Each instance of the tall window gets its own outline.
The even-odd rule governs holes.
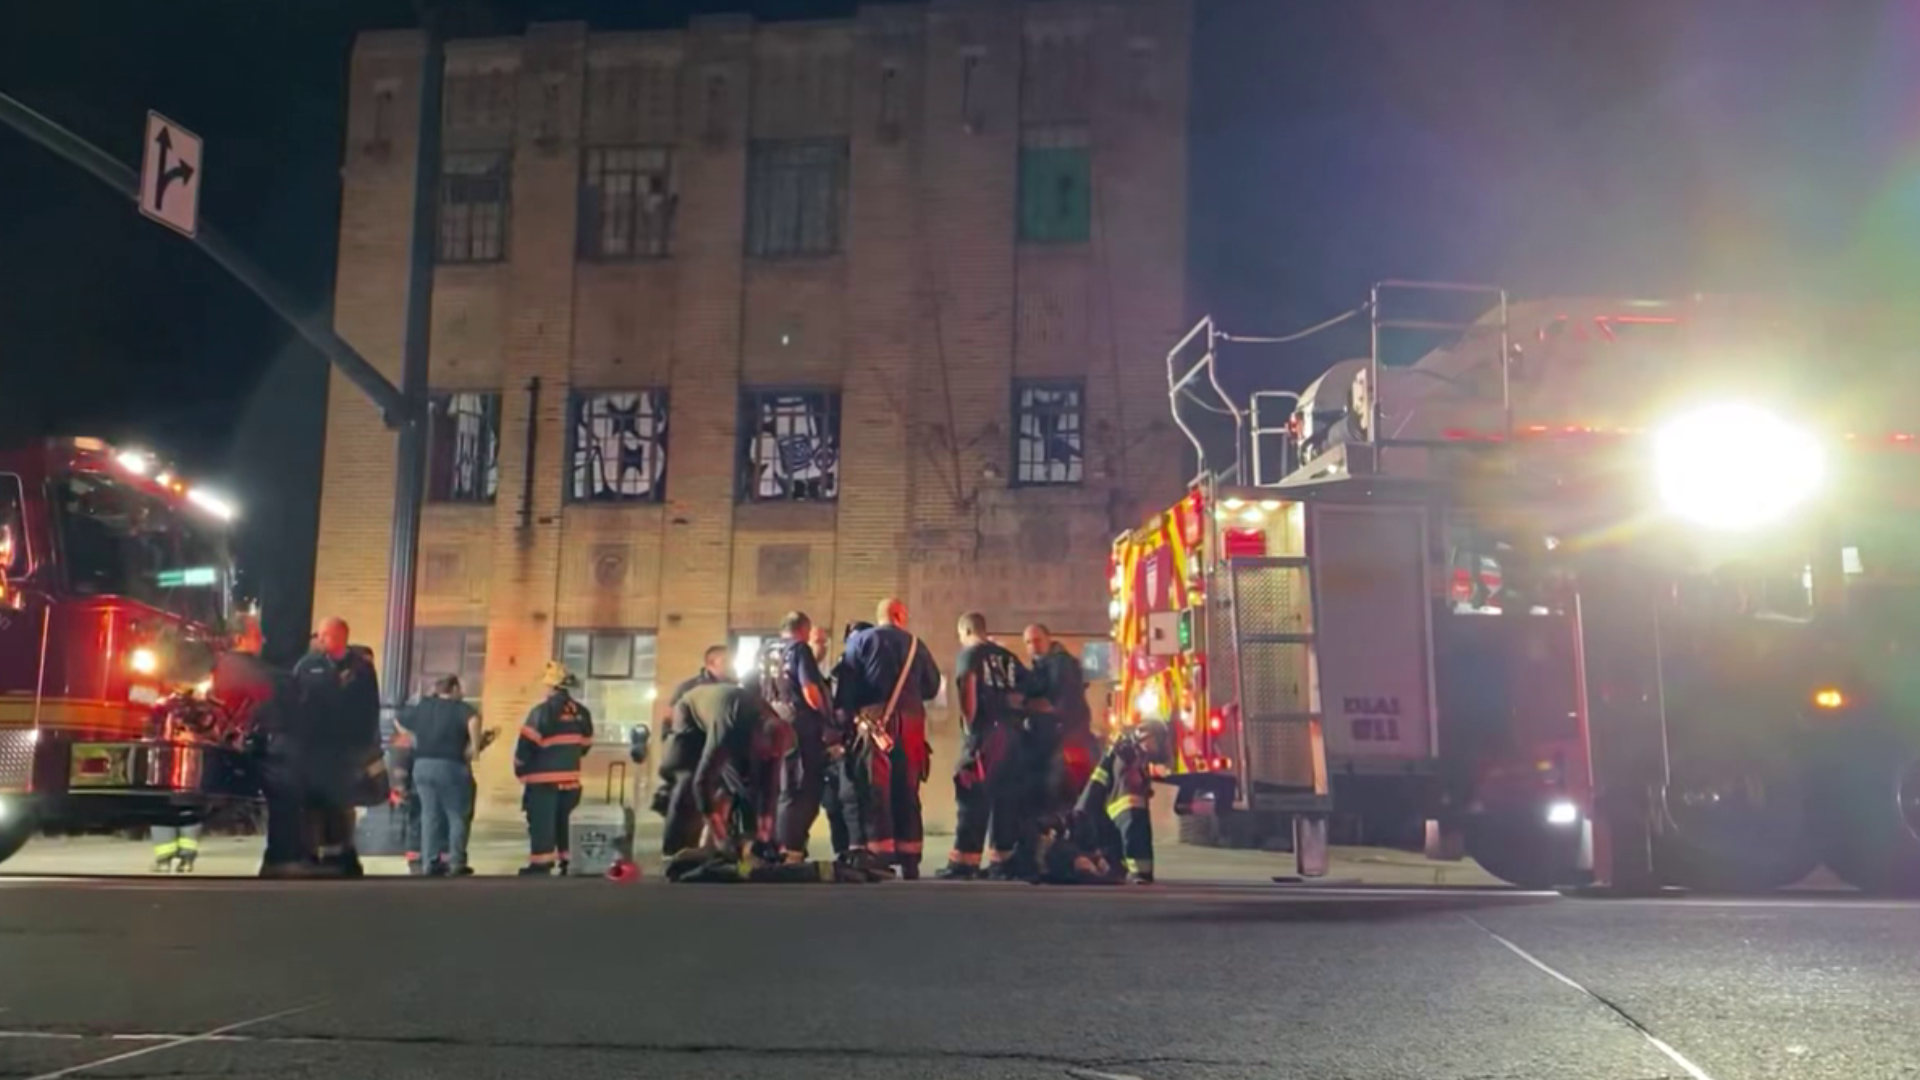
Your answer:
[[[735,630],[730,635],[732,647],[730,665],[734,678],[745,684],[758,669],[760,654],[765,645],[777,637],[777,633],[745,632]]]
[[[597,742],[625,744],[631,724],[649,721],[656,696],[656,637],[650,632],[630,630],[561,630],[558,635],[558,651],[562,661],[580,681],[579,697],[593,714]]]
[[[1091,185],[1089,148],[1086,127],[1077,125],[1031,126],[1023,131],[1019,159],[1019,240],[1038,243],[1068,243],[1087,242],[1090,233]]]
[[[506,240],[510,201],[511,156],[505,151],[446,153],[443,158],[440,185],[438,252],[441,263],[478,263],[502,261],[506,256]]]
[[[740,497],[751,501],[823,501],[838,498],[840,396],[837,391],[757,390],[742,394],[740,426]]]
[[[575,394],[572,403],[569,498],[584,502],[657,502],[663,498],[666,463],[667,404],[664,390]]]
[[[1039,380],[1016,380],[1014,384],[1014,463],[1013,484],[1017,486],[1071,485],[1083,480],[1083,384],[1077,381]]]
[[[816,256],[836,253],[841,247],[847,183],[847,143],[843,140],[808,140],[804,141],[761,141],[753,144],[750,151],[747,218],[747,254],[757,257]]]
[[[461,680],[463,695],[468,701],[476,701],[481,697],[486,655],[486,633],[483,627],[423,627],[415,630],[411,670],[410,698],[430,693],[435,682],[444,676],[455,675]]]
[[[498,483],[498,446],[501,394],[492,392],[453,392],[432,394],[429,398],[429,465],[427,498],[436,502],[491,503],[496,498]]]
[[[580,251],[584,258],[611,261],[664,257],[669,254],[671,224],[678,197],[672,187],[671,150],[657,147],[598,147],[585,150],[580,201]]]

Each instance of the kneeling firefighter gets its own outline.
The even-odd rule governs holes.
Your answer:
[[[1077,801],[1072,815],[1071,838],[1064,844],[1057,844],[1047,860],[1049,880],[1081,881],[1117,877],[1118,868],[1124,867],[1127,882],[1150,885],[1154,880],[1153,841],[1149,807],[1154,766],[1167,766],[1172,760],[1172,733],[1166,722],[1149,719],[1121,733],[1098,763]]]

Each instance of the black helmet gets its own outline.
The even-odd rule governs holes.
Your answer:
[[[1163,765],[1170,764],[1173,759],[1173,734],[1169,725],[1163,720],[1144,720],[1130,730],[1129,735],[1150,762]]]

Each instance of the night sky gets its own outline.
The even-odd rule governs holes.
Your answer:
[[[1197,0],[1191,164],[1190,306],[1240,333],[1286,332],[1356,305],[1373,278],[1422,276],[1496,281],[1523,295],[1584,291],[1644,296],[1696,291],[1850,290],[1913,297],[1920,264],[1920,4],[1912,0],[1608,0]],[[305,642],[324,407],[324,362],[200,253],[64,162],[0,128],[0,433],[96,433],[158,449],[235,493],[245,507],[240,553],[265,603],[269,635],[284,648]],[[414,24],[413,0],[69,0],[60,4],[14,2],[0,43],[0,89],[135,165],[147,108],[158,109],[207,139],[201,211],[316,313],[328,311],[334,266],[344,78],[355,31]],[[517,33],[529,18],[584,18],[601,29],[670,25],[694,11],[750,11],[764,18],[846,14],[852,3],[811,0],[481,0],[456,6],[457,33]],[[1247,379],[1293,387],[1364,343],[1339,331],[1279,350],[1247,347],[1229,357]]]

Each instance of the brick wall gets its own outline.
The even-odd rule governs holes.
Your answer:
[[[498,498],[491,506],[429,506],[423,527],[421,625],[485,626],[487,723],[516,728],[560,627],[654,631],[662,688],[695,671],[705,646],[769,628],[792,606],[834,626],[870,617],[877,599],[900,594],[944,669],[951,666],[956,615],[978,607],[1011,639],[1028,620],[1088,638],[1105,633],[1104,557],[1112,533],[1179,493],[1181,444],[1165,413],[1164,352],[1184,326],[1187,0],[1026,4],[1014,0],[934,0],[924,5],[867,6],[851,22],[774,24],[716,16],[664,34],[595,34],[579,24],[538,24],[524,38],[450,43],[449,76],[479,79],[449,149],[511,144],[513,189],[507,259],[495,264],[441,267],[436,278],[432,369],[435,388],[502,392]],[[421,39],[406,32],[363,35],[354,57],[335,327],[392,377],[399,367]],[[348,617],[359,640],[379,648],[394,442],[354,390],[335,378],[331,390],[315,610]],[[765,386],[833,388],[841,393],[840,497],[817,506],[736,502],[739,392]],[[844,138],[850,159],[839,252],[819,258],[745,259],[748,160],[753,140]],[[665,501],[587,506],[566,499],[571,390],[667,390],[671,412]],[[582,260],[575,235],[586,146],[671,147],[677,202],[669,257],[621,263]],[[1092,225],[1087,243],[1018,243],[1015,220],[1023,127],[1073,125],[1085,132],[1092,164]],[[1085,380],[1084,481],[1068,488],[1013,488],[1011,380],[1028,376]],[[954,724],[936,717],[936,780],[926,789],[930,824],[950,827]],[[486,814],[511,815],[516,794],[499,751],[483,768]]]

